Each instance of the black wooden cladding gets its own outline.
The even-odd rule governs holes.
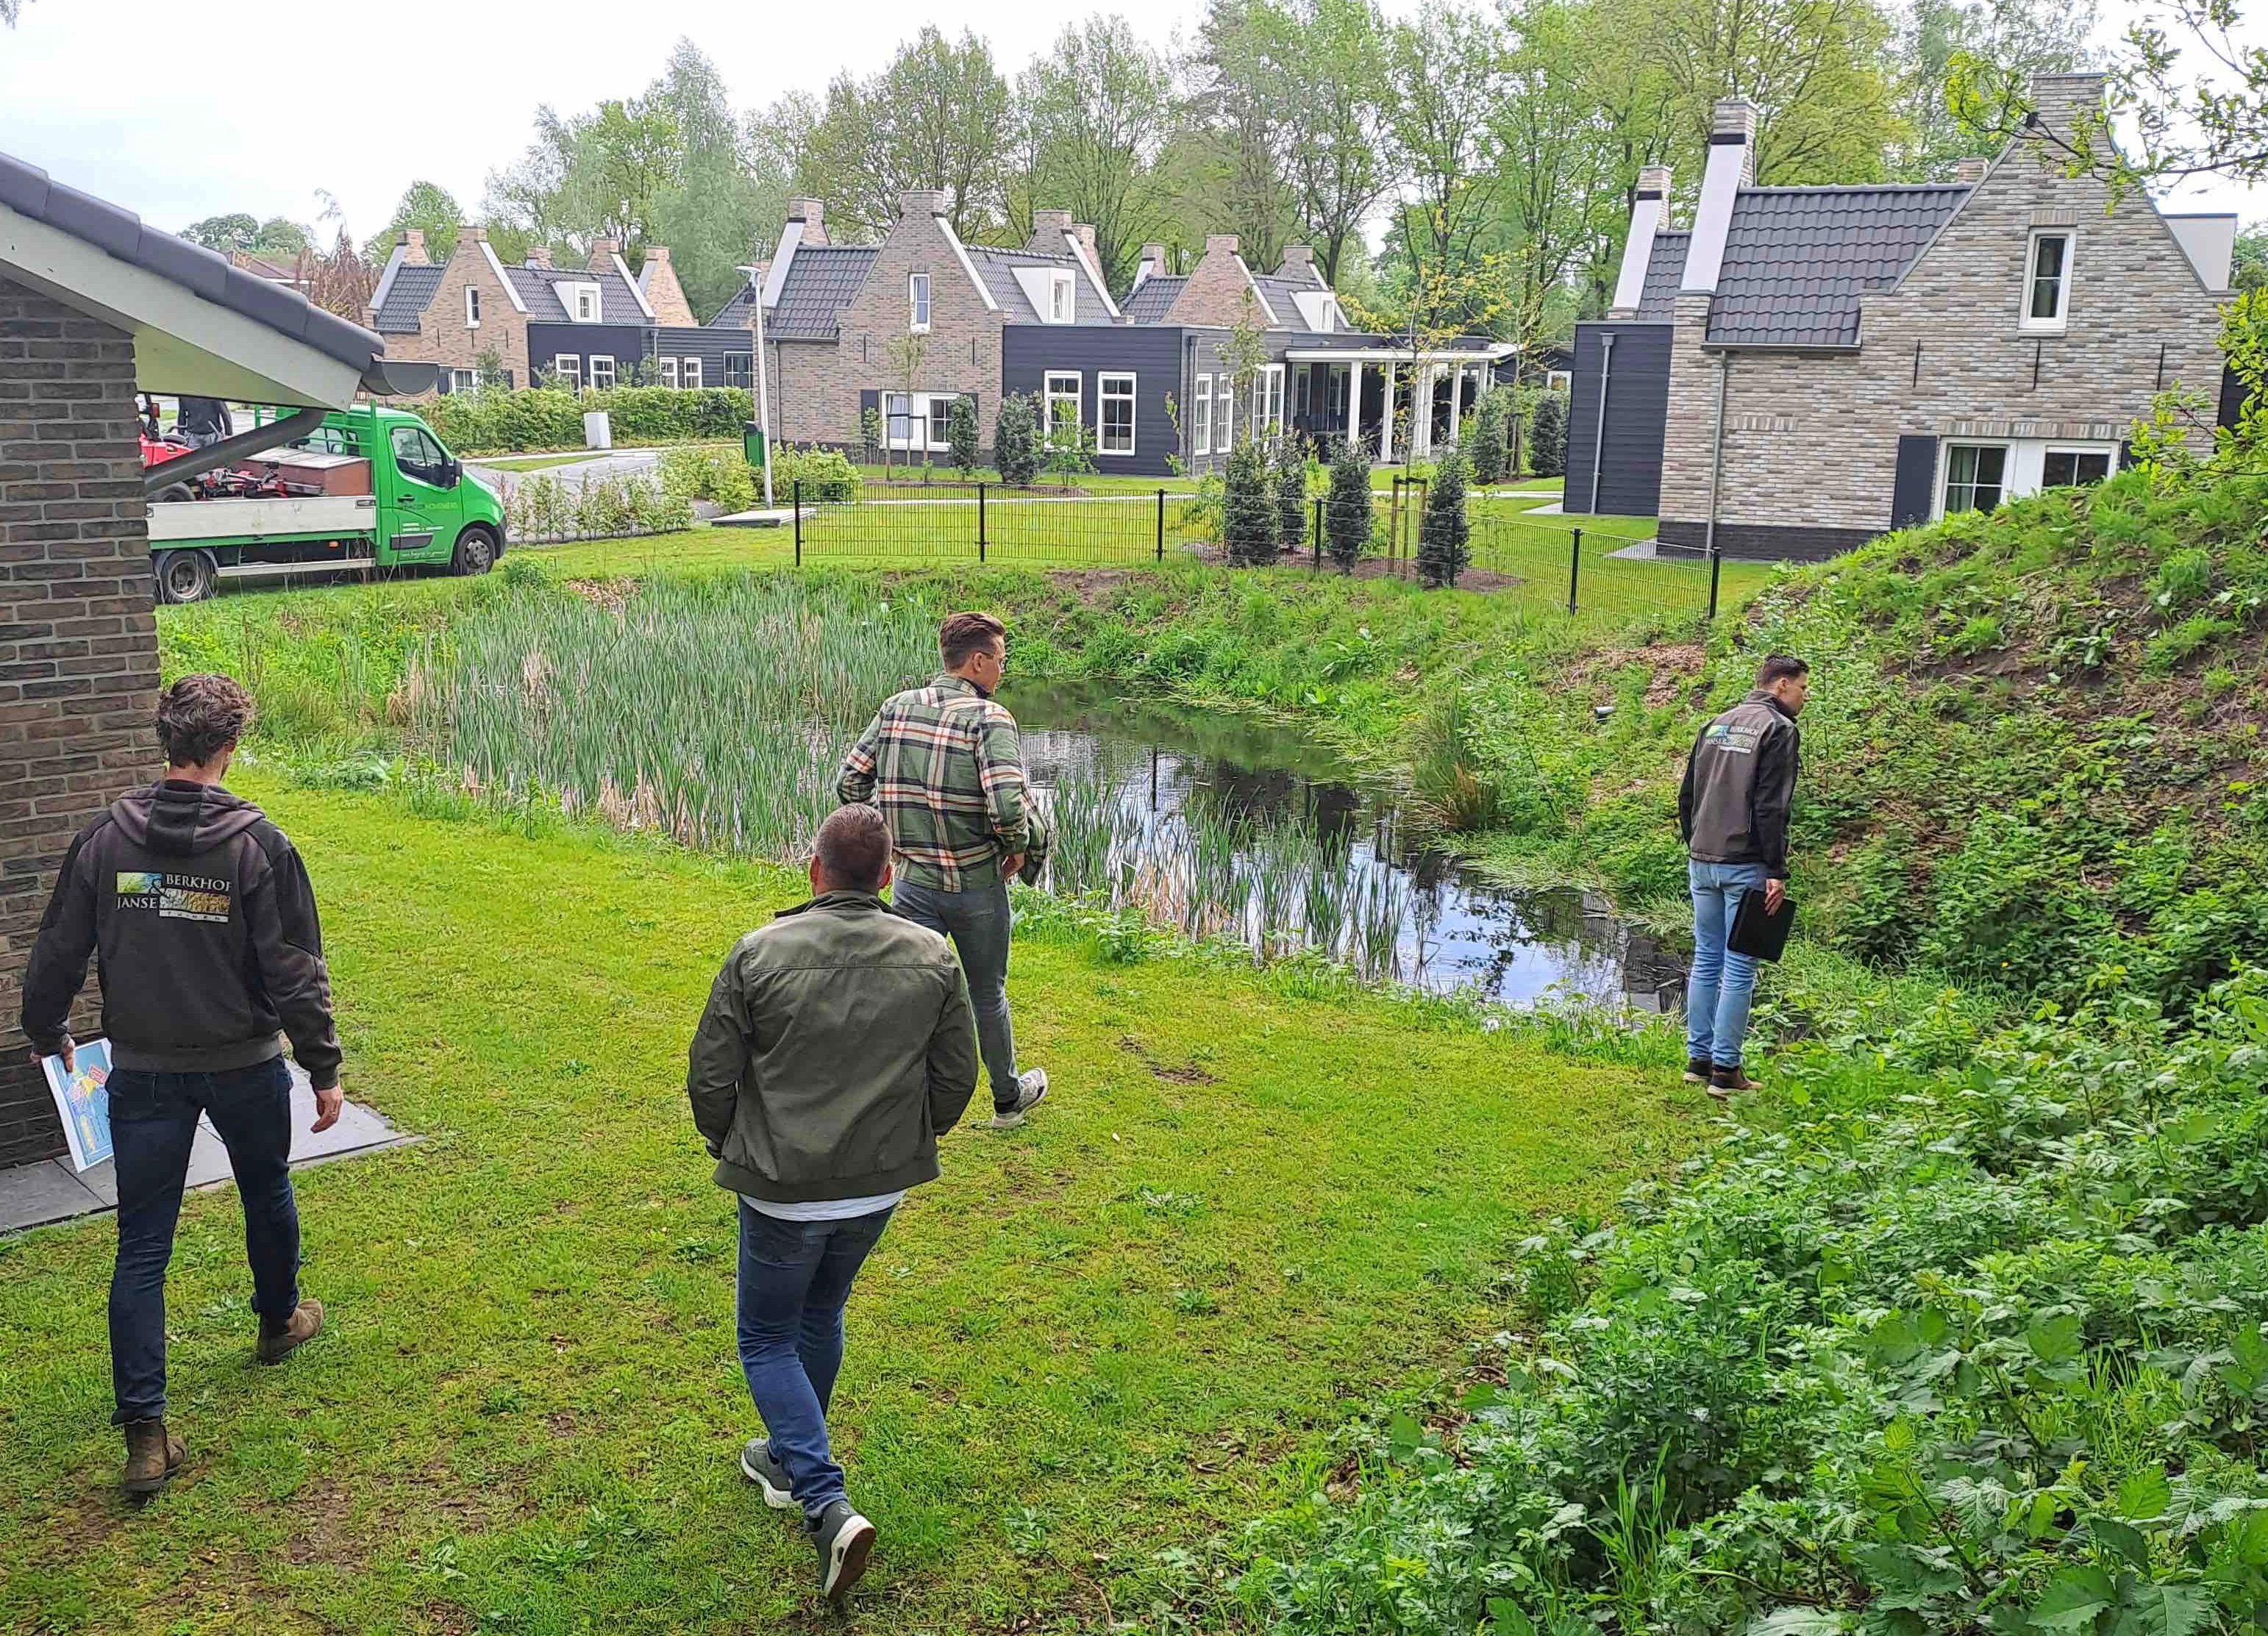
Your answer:
[[[1181,453],[1181,440],[1167,405],[1169,396],[1185,422],[1188,411],[1181,403],[1183,329],[1177,326],[1080,326],[1020,324],[1007,326],[1003,332],[1002,392],[1042,397],[1047,373],[1077,373],[1080,378],[1081,423],[1092,431],[1097,429],[1099,374],[1131,372],[1135,377],[1135,453],[1131,455],[1095,453],[1093,461],[1101,474],[1169,475],[1169,457]]]
[[[1572,514],[1592,511],[1594,452],[1598,451],[1597,512],[1603,514],[1653,516],[1659,511],[1673,334],[1672,325],[1594,321],[1577,325],[1565,480],[1565,510]],[[1602,376],[1605,380],[1605,430],[1600,439]],[[1606,339],[1612,336],[1611,361],[1606,362]]]

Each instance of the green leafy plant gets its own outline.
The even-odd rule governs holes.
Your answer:
[[[1454,452],[1441,462],[1427,490],[1425,511],[1420,525],[1417,561],[1422,582],[1430,588],[1452,586],[1470,562],[1470,526],[1466,509],[1466,470],[1462,455]]]
[[[948,439],[953,461],[964,482],[973,482],[980,457],[980,432],[975,401],[972,396],[963,394],[954,399],[950,410],[948,426]]]
[[[997,411],[994,437],[994,462],[1005,484],[1026,489],[1035,484],[1041,468],[1042,453],[1038,422],[1039,411],[1036,401],[1027,394],[1012,394],[1004,396]]]

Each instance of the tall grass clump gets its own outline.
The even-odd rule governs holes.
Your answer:
[[[468,790],[514,802],[539,792],[622,827],[657,829],[685,844],[779,858],[797,857],[831,808],[840,759],[884,697],[926,676],[935,660],[933,614],[918,603],[879,601],[870,592],[777,576],[657,580],[632,596],[602,586],[578,591],[533,588],[493,601],[427,646],[411,687],[421,733]]]

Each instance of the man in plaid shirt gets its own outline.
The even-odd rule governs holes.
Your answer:
[[[1005,669],[1005,626],[991,615],[965,611],[946,617],[939,632],[943,672],[925,687],[898,693],[884,704],[846,759],[838,780],[838,797],[845,803],[872,801],[888,821],[897,866],[893,901],[896,913],[950,938],[963,966],[995,1106],[994,1130],[1012,1130],[1047,1094],[1048,1075],[1038,1067],[1018,1072],[1006,990],[1012,914],[1006,882],[1022,869],[1030,829],[1016,722],[992,697]]]

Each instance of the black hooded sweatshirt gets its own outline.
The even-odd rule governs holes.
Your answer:
[[[318,1090],[336,1086],[340,1059],[316,908],[306,869],[291,843],[258,807],[217,786],[170,779],[122,797],[74,839],[39,931],[24,981],[21,1027],[42,1055],[58,1051],[91,954],[96,955],[114,1067],[136,1071],[210,1072],[250,1066],[281,1055],[278,1028],[289,1035],[295,1057]]]

